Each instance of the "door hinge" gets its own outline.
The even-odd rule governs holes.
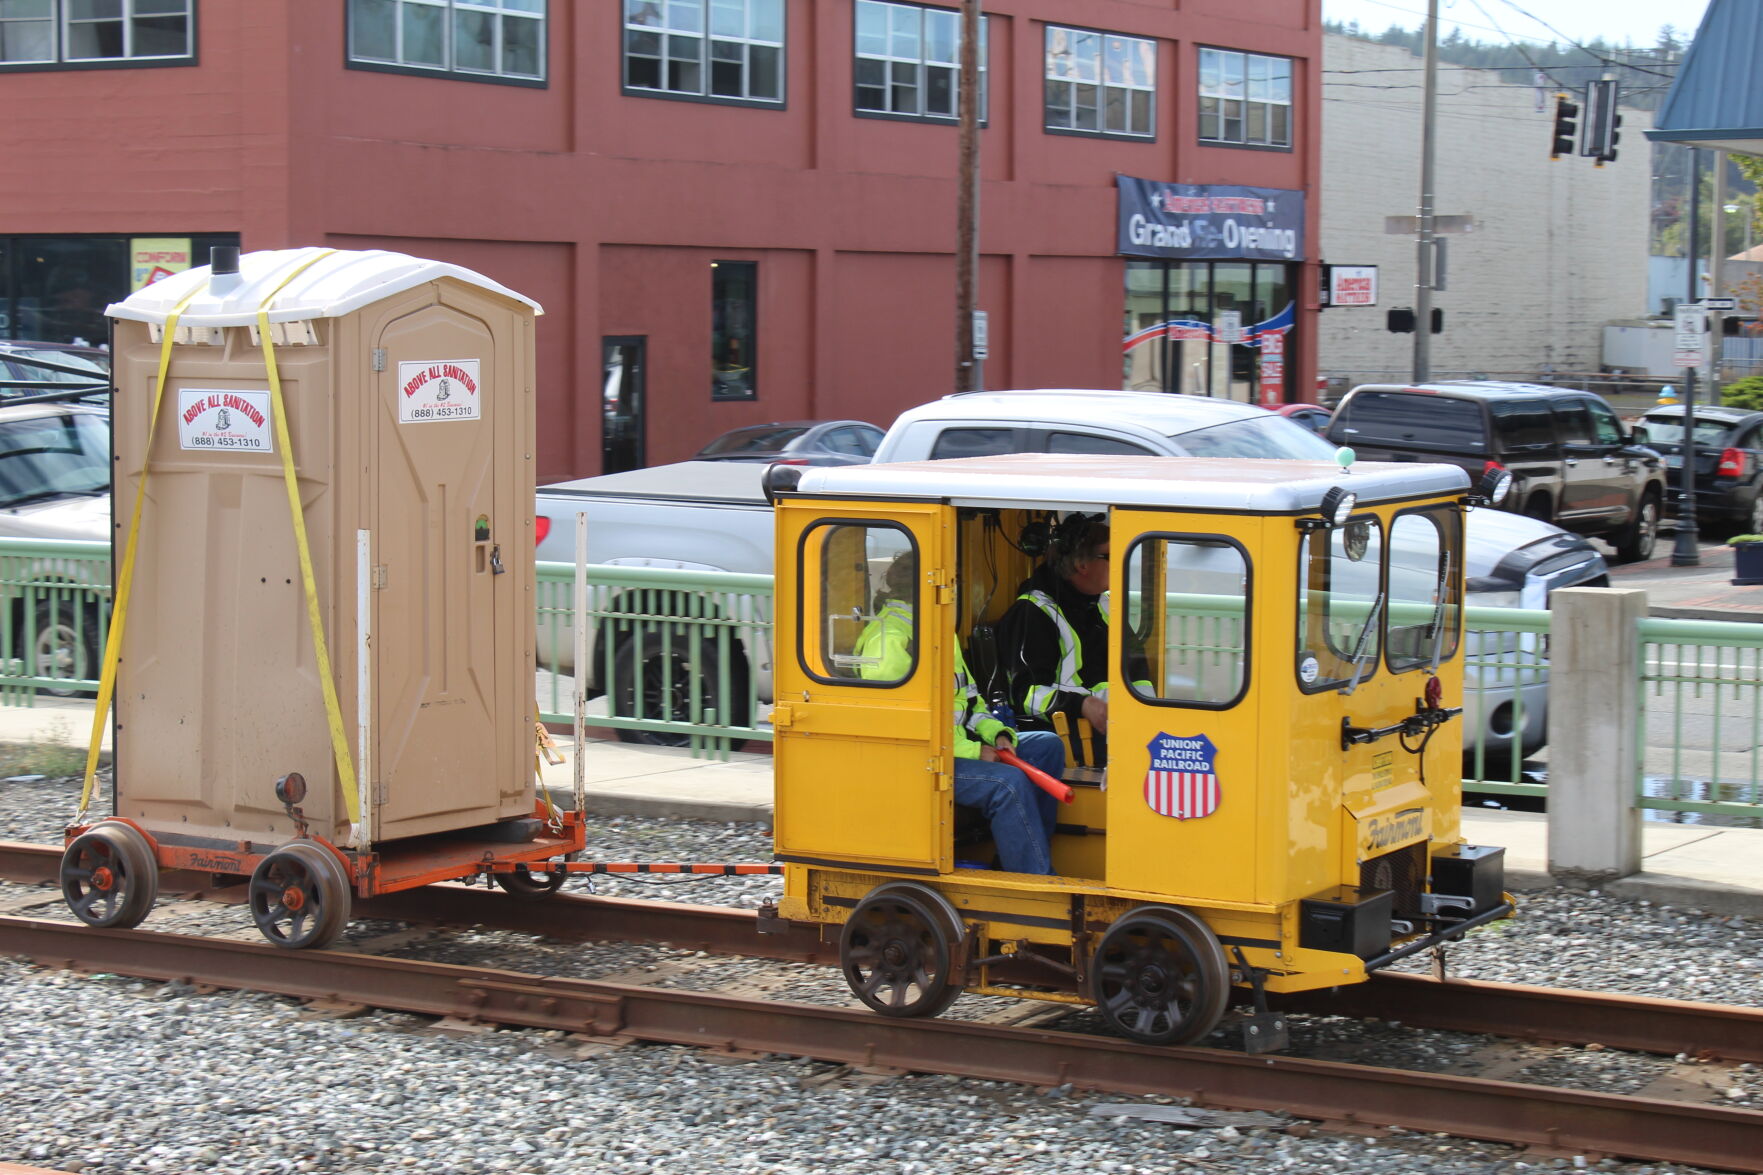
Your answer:
[[[774,729],[789,727],[793,722],[793,711],[789,705],[780,703],[773,706],[770,716],[770,722]]]
[[[935,603],[942,605],[951,604],[954,600],[954,586],[952,578],[945,569],[936,569],[931,571],[927,578],[935,590]]]
[[[952,786],[952,776],[946,759],[942,756],[935,756],[927,760],[927,771],[936,776],[936,787],[938,791],[948,791]]]
[[[371,350],[370,363],[370,369],[374,372],[385,372],[387,363],[387,355],[384,348],[375,348]]]
[[[373,565],[371,576],[371,583],[372,589],[377,591],[386,589],[388,585],[388,566],[383,564]]]
[[[371,791],[374,804],[383,805],[388,802],[389,796],[387,784],[381,780],[373,783]]]

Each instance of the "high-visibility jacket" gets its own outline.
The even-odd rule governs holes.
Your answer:
[[[888,600],[859,636],[852,653],[860,659],[859,675],[866,680],[902,681],[911,671],[914,653],[912,646],[912,606],[904,601]],[[955,647],[955,674],[952,709],[954,754],[958,758],[979,759],[982,746],[994,746],[999,736],[1008,734],[1014,742],[1014,731],[991,715],[970,675],[958,642]]]
[[[1093,597],[1074,592],[1071,586],[1043,566],[1024,584],[1016,602],[998,625],[1000,663],[1012,684],[1011,699],[1027,727],[1050,728],[1052,713],[1074,710],[1086,696],[1107,697],[1106,662],[1108,617],[1107,596]]]

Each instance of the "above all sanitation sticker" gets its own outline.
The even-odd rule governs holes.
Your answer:
[[[399,365],[399,419],[401,423],[481,419],[480,359],[401,361]]]
[[[180,389],[178,395],[180,447],[185,450],[234,450],[273,452],[272,399],[270,390],[218,390]]]

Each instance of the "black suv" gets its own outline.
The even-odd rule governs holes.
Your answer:
[[[1508,468],[1515,480],[1505,508],[1610,541],[1621,561],[1645,560],[1652,555],[1666,491],[1660,454],[1635,442],[1609,405],[1592,393],[1527,384],[1490,381],[1445,381],[1419,385],[1363,385],[1350,391],[1337,408],[1326,434],[1331,443],[1352,447],[1360,460],[1435,461],[1460,465],[1475,479],[1491,466]]]

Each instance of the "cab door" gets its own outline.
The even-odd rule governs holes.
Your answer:
[[[918,875],[946,872],[951,866],[954,518],[952,508],[929,503],[860,503],[786,500],[779,502],[775,693],[775,842],[778,859],[828,865],[869,865]]]
[[[1189,899],[1247,900],[1255,894],[1262,798],[1259,780],[1263,755],[1252,671],[1256,552],[1265,522],[1228,516],[1116,509],[1111,520],[1110,674],[1107,784],[1106,881],[1111,887],[1156,892]]]

